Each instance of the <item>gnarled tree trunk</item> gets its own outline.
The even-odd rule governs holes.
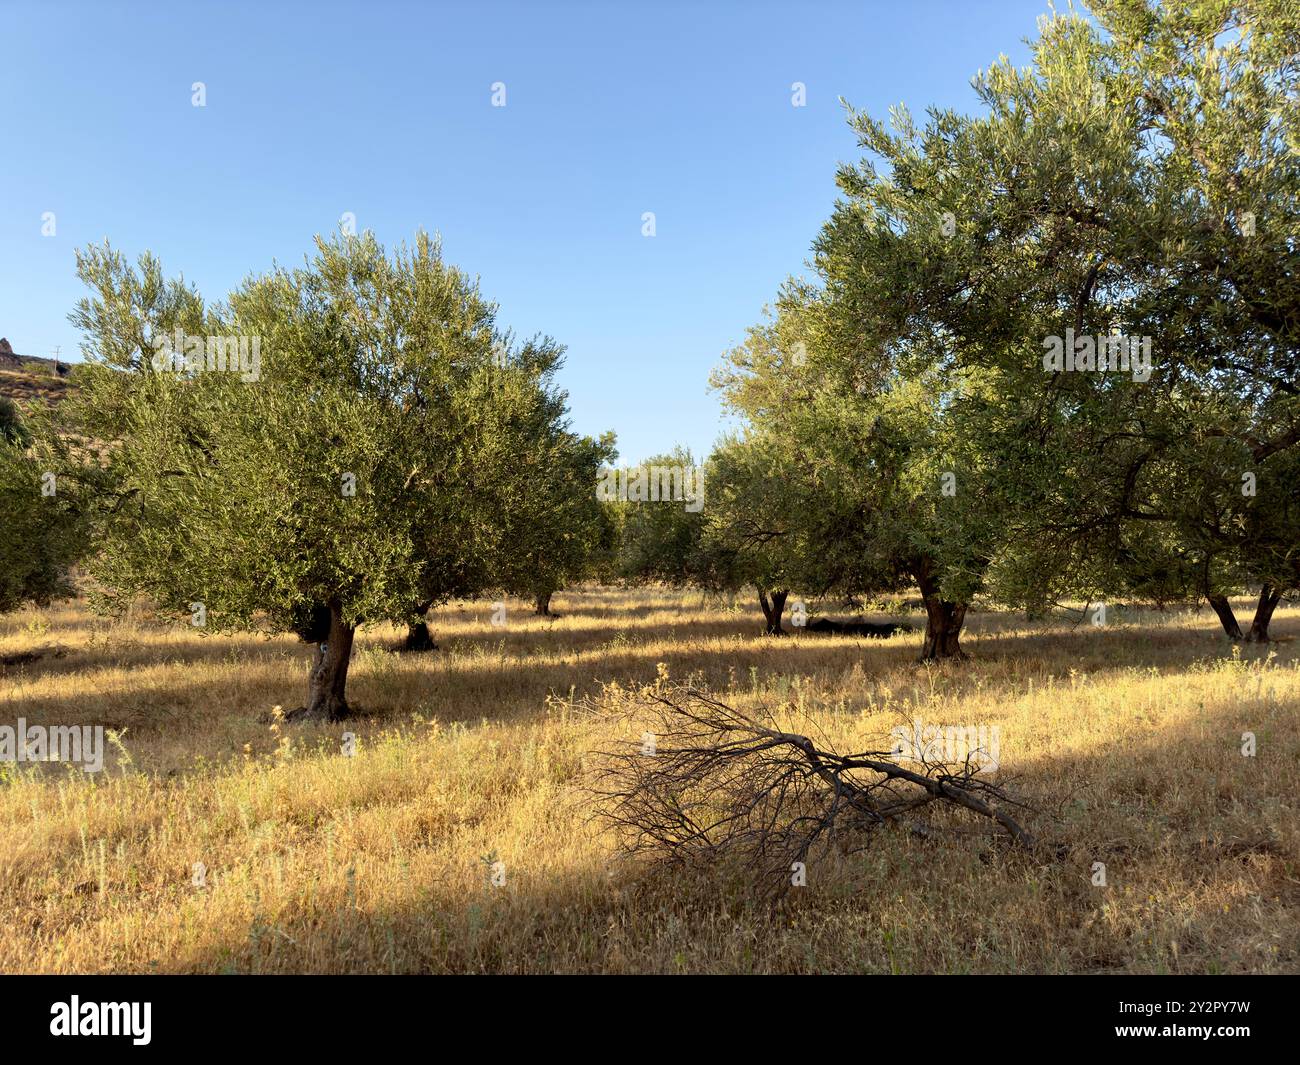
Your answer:
[[[770,594],[761,588],[759,594],[760,603],[766,622],[765,633],[769,635],[785,635],[781,622],[785,604],[788,596],[788,590],[773,590]]]
[[[1206,599],[1215,611],[1227,636],[1234,640],[1243,640],[1243,634],[1227,596],[1206,594]]]
[[[921,661],[932,661],[944,659],[962,659],[967,657],[959,642],[960,635],[968,604],[942,600],[937,595],[924,597],[927,614],[927,623]]]
[[[550,606],[552,591],[538,592],[535,597],[535,614],[541,616],[552,617],[557,616],[551,613]]]
[[[967,604],[942,599],[938,585],[927,562],[922,561],[913,569],[913,576],[917,583],[927,612],[927,623],[921,661],[933,661],[951,659],[963,659],[967,657],[960,645],[960,635],[967,610]]]
[[[341,603],[334,599],[329,605],[329,623],[327,637],[319,642],[309,678],[309,691],[307,704],[285,715],[286,720],[338,721],[348,717],[350,712],[345,693],[346,681],[355,631],[355,627],[344,623]]]
[[[437,646],[433,639],[429,628],[424,616],[433,604],[429,601],[421,604],[417,604],[415,611],[419,616],[419,621],[408,622],[408,631],[402,646],[402,650],[408,652],[424,652],[436,650]]]
[[[1270,639],[1268,631],[1272,616],[1281,597],[1281,590],[1266,582],[1261,589],[1256,612],[1249,631],[1246,637],[1247,642],[1266,642]]]

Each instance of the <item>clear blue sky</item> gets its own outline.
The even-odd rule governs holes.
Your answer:
[[[840,3],[537,3],[353,4],[0,2],[0,330],[21,354],[76,353],[79,337],[65,319],[82,290],[74,275],[73,249],[106,237],[133,257],[148,248],[215,300],[251,271],[300,262],[315,233],[333,230],[347,210],[387,244],[410,238],[420,227],[441,233],[448,258],[477,275],[516,334],[548,333],[569,348],[561,382],[570,392],[574,426],[585,433],[616,429],[623,460],[633,463],[680,442],[705,453],[722,428],[719,403],[706,382],[721,353],[738,342],[787,275],[804,271],[810,244],[833,202],[835,164],[858,156],[837,97],[880,115],[894,104],[976,107],[969,79],[1003,52],[1020,64],[1047,0],[946,0]],[[491,84],[505,82],[507,107],[491,107]],[[791,107],[791,84],[807,85],[807,107]],[[191,84],[207,86],[207,107],[191,106]],[[645,211],[656,214],[657,236],[640,235]],[[56,236],[40,235],[46,211],[56,213]]]

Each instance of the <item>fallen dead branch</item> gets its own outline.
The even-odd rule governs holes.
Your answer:
[[[778,728],[767,712],[752,716],[692,687],[657,685],[642,691],[635,702],[647,729],[641,739],[602,753],[591,785],[601,818],[619,830],[630,852],[651,852],[672,860],[708,866],[732,857],[754,867],[774,892],[788,887],[794,862],[806,862],[814,849],[836,843],[848,851],[862,848],[871,830],[890,823],[930,837],[937,828],[920,818],[935,804],[988,820],[1018,844],[1032,848],[1035,840],[1005,809],[1016,805],[998,786],[978,776],[979,767],[971,762],[899,764],[892,752],[871,751],[842,755],[810,736]]]

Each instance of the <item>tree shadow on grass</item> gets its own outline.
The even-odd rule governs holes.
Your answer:
[[[1300,892],[1291,873],[1299,856],[1295,832],[1281,831],[1275,816],[1293,797],[1300,758],[1300,725],[1278,712],[1271,746],[1253,763],[1236,749],[1242,719],[1226,701],[1207,708],[1203,720],[1127,735],[1124,742],[1062,757],[1007,759],[1045,799],[1074,791],[1081,801],[1030,823],[1045,845],[1030,853],[983,835],[938,834],[926,840],[892,829],[880,831],[864,853],[810,858],[805,889],[791,890],[779,904],[737,869],[723,867],[698,875],[660,864],[618,862],[608,845],[587,847],[567,863],[542,849],[501,847],[503,886],[492,887],[486,857],[461,855],[394,860],[381,840],[334,856],[335,866],[321,874],[310,899],[253,905],[238,932],[199,935],[200,942],[155,960],[159,971],[252,972],[965,972],[969,973],[1282,972],[1300,969]],[[278,898],[270,876],[260,890],[240,885],[246,897]],[[1106,863],[1106,885],[1096,884],[1095,862]],[[476,852],[491,845],[476,839],[465,844]],[[188,926],[202,930],[201,913]]]
[[[882,640],[795,632],[784,638],[762,636],[755,616],[645,628],[546,629],[544,623],[456,634],[441,651],[417,655],[390,654],[389,629],[361,634],[349,679],[349,699],[360,713],[357,728],[385,727],[415,712],[447,722],[541,720],[549,697],[564,699],[594,695],[610,680],[628,686],[654,682],[663,664],[674,679],[693,679],[718,691],[770,686],[774,678],[802,676],[834,686],[849,671],[916,683],[940,674],[955,695],[986,682],[1076,672],[1102,676],[1115,671],[1148,668],[1163,673],[1185,672],[1193,663],[1229,659],[1235,650],[1207,624],[1203,631],[1120,626],[1034,632],[1002,615],[976,615],[965,644],[974,657],[965,663],[918,666],[919,632]],[[242,639],[201,638],[188,645],[135,646],[131,666],[107,660],[100,649],[18,667],[0,676],[0,714],[26,717],[30,724],[87,724],[130,729],[134,739],[202,733],[204,750],[233,752],[266,735],[266,716],[275,704],[288,709],[303,701],[312,649],[289,636],[269,643]],[[1297,643],[1242,648],[1242,657],[1263,657],[1273,650],[1283,663],[1295,660]],[[1274,623],[1279,635],[1290,635],[1298,620],[1287,616]]]
[[[1254,683],[1255,671],[1225,666],[1176,711],[1155,704],[1113,705],[1066,748],[1032,734],[1038,723],[1019,716],[1001,738],[1002,771],[1037,812],[1021,818],[1045,845],[1029,855],[988,835],[923,839],[890,830],[862,854],[810,862],[808,889],[773,909],[758,886],[730,871],[694,878],[662,866],[614,867],[584,835],[506,820],[502,838],[457,825],[469,855],[448,847],[446,835],[398,844],[382,832],[321,858],[317,880],[285,897],[273,866],[262,862],[253,882],[231,881],[232,898],[195,899],[178,915],[184,885],[155,898],[150,916],[185,929],[184,935],[138,965],[141,971],[272,972],[1243,972],[1300,970],[1300,837],[1290,814],[1300,785],[1300,716]],[[662,653],[633,647],[564,663],[466,661],[436,677],[443,721],[542,715],[539,692],[560,687],[575,669],[652,680]],[[843,672],[869,654],[882,670],[914,665],[914,640],[868,641],[798,636],[785,640],[756,637],[669,657],[674,676],[699,661],[715,687],[724,689],[734,667],[743,686],[750,664],[764,676]],[[1049,634],[1004,632],[977,636],[975,663],[946,669],[955,678],[972,677],[986,664],[1041,670],[1075,662],[1083,672],[1132,669],[1128,631],[1089,630]],[[325,809],[297,845],[320,851],[319,837],[390,800],[379,783]],[[200,727],[232,752],[254,726],[216,703],[196,713]],[[219,700],[225,682],[190,682],[183,676],[138,691],[144,699]],[[1185,632],[1152,636],[1151,653],[1170,669],[1202,659]],[[111,924],[128,894],[103,913],[77,911],[79,924],[103,926],[102,943],[122,942],[122,928]],[[497,853],[506,864],[505,887],[491,887],[479,852]],[[384,674],[360,671],[357,702],[383,694]],[[393,808],[393,824],[401,826],[419,800],[405,794]],[[71,826],[62,845],[73,863],[84,845]],[[151,723],[159,735],[196,723],[170,717]],[[505,789],[502,802],[530,803],[536,795]],[[311,726],[297,735],[333,737],[342,729]],[[1244,732],[1257,736],[1257,754],[1242,755]],[[404,705],[373,719],[386,728]],[[1096,862],[1105,864],[1106,885],[1094,884]],[[248,784],[234,781],[231,810]],[[544,809],[557,818],[557,799],[547,796]],[[568,781],[546,778],[559,797]]]

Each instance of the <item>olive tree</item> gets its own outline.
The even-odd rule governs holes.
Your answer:
[[[619,578],[632,583],[659,582],[677,586],[694,582],[698,573],[700,542],[708,500],[708,467],[697,464],[689,449],[678,447],[669,453],[653,456],[636,467],[602,467],[600,478],[601,501],[609,508],[618,531],[618,545],[614,570]],[[698,499],[686,499],[687,488],[703,490]]]
[[[597,493],[600,469],[615,456],[612,433],[597,439],[574,434],[550,415],[537,428],[538,444],[525,453],[511,471],[511,500],[502,502],[508,523],[506,535],[508,550],[502,552],[502,583],[509,592],[532,597],[537,615],[551,616],[551,597],[556,591],[589,575],[593,564],[609,546],[613,524]]]
[[[95,463],[65,446],[62,457],[69,478],[79,479],[100,498],[101,544],[90,566],[112,601],[147,594],[163,609],[204,628],[291,631],[316,645],[306,704],[291,716],[336,720],[347,716],[346,680],[356,628],[367,621],[412,621],[413,605],[478,591],[497,571],[505,520],[493,504],[496,483],[533,444],[534,423],[517,413],[532,408],[548,383],[527,348],[510,347],[477,283],[443,259],[438,243],[424,234],[388,255],[371,234],[317,240],[315,254],[300,267],[250,276],[221,304],[207,306],[180,282],[166,283],[151,256],[134,269],[108,248],[82,255],[80,273],[92,292],[72,316],[86,331],[84,385],[62,413],[73,431],[105,443]]]
[[[43,462],[31,428],[15,404],[3,399],[0,403],[0,612],[10,611],[28,602],[43,606],[56,598],[72,594],[69,571],[85,549],[86,538],[79,505],[70,484],[59,485],[56,474]]]
[[[1295,373],[1296,117],[1296,21],[1277,3],[1164,5],[1118,0],[1095,5],[1101,27],[1074,13],[1045,19],[1029,68],[998,62],[975,82],[983,113],[974,117],[935,110],[922,128],[901,108],[888,122],[852,112],[864,159],[839,171],[842,198],[816,244],[821,343],[811,348],[828,367],[866,384],[859,419],[900,382],[926,383],[943,440],[977,458],[979,498],[997,515],[993,524],[953,526],[947,561],[928,568],[944,599],[961,600],[950,586],[980,587],[1005,602],[1039,607],[1061,596],[1136,591],[1162,598],[1204,593],[1219,606],[1247,577],[1262,584],[1261,612],[1295,574],[1294,482],[1284,480],[1300,436]],[[914,529],[930,554],[939,541],[928,519]],[[1240,491],[1247,474],[1261,482],[1258,498]]]

